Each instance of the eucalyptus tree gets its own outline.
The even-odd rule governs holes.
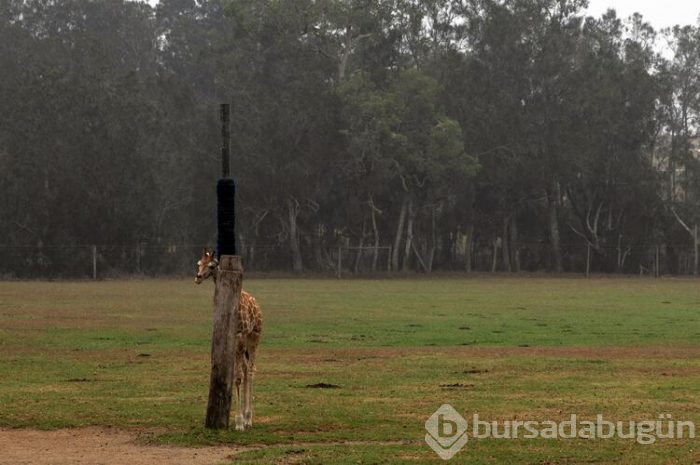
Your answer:
[[[137,241],[149,235],[150,210],[145,192],[149,183],[147,166],[143,157],[143,139],[138,135],[153,127],[154,109],[148,98],[156,66],[150,6],[128,2],[57,2],[35,0],[16,4],[12,30],[22,38],[20,53],[22,63],[6,89],[11,98],[3,110],[12,120],[12,130],[3,141],[9,172],[21,182],[7,200],[22,207],[8,218],[18,242],[35,246],[39,255],[47,255],[41,245],[53,244]]]
[[[235,20],[239,33],[238,39],[246,45],[238,66],[248,66],[249,79],[243,89],[253,101],[250,105],[241,105],[237,115],[256,137],[247,140],[248,154],[242,159],[253,182],[267,187],[271,212],[287,241],[294,272],[300,272],[304,269],[303,242],[308,238],[323,239],[310,231],[322,229],[323,222],[317,215],[324,210],[332,180],[330,172],[336,150],[337,132],[333,78],[338,67],[335,59],[319,51],[329,49],[319,6],[313,1],[283,2],[270,1],[262,2],[239,1],[230,3],[228,14]]]
[[[698,233],[698,224],[700,220],[700,191],[697,186],[700,181],[700,162],[691,142],[698,137],[698,118],[700,114],[700,27],[690,26],[676,26],[669,32],[674,55],[664,75],[667,78],[662,100],[665,129],[670,145],[666,162],[668,177],[668,194],[664,195],[669,209],[682,231],[687,232],[692,241],[693,273],[698,274],[700,237]]]
[[[563,47],[574,40],[575,24],[574,8],[566,2],[555,7],[554,2],[503,2],[484,0],[464,4],[457,10],[464,25],[463,35],[455,35],[455,42],[462,43],[463,53],[447,53],[446,58],[451,66],[443,68],[448,113],[455,116],[462,126],[467,149],[478,156],[483,168],[477,178],[476,201],[476,215],[467,215],[478,222],[477,234],[468,234],[469,250],[474,236],[481,235],[492,252],[492,270],[497,267],[497,254],[500,249],[504,269],[518,269],[517,221],[527,208],[531,211],[539,198],[552,199],[546,205],[553,221],[548,221],[553,251],[557,257],[559,249],[556,186],[556,158],[562,154],[554,146],[563,128],[553,126],[565,123],[562,97],[570,72],[564,64]]]
[[[589,19],[584,28],[578,55],[578,93],[575,103],[577,126],[572,135],[572,156],[566,181],[567,197],[576,221],[568,221],[571,230],[586,241],[603,262],[604,269],[621,271],[633,246],[643,241],[645,231],[635,219],[648,218],[646,208],[654,207],[655,185],[653,167],[649,153],[656,131],[654,121],[657,84],[654,74],[655,58],[653,49],[654,31],[637,16],[626,28],[612,11],[597,20]]]
[[[386,207],[382,207],[382,201],[389,196],[386,180],[390,178],[394,166],[386,155],[396,150],[397,138],[394,129],[398,123],[398,102],[395,95],[378,88],[363,72],[357,72],[342,82],[338,90],[342,107],[342,132],[345,137],[345,149],[347,156],[343,157],[337,167],[338,178],[350,191],[354,192],[359,203],[367,213],[361,213],[363,233],[359,240],[361,245],[364,240],[364,232],[366,228],[366,218],[368,214],[372,230],[374,251],[372,261],[372,268],[376,270],[378,257],[378,248],[381,242],[380,221]]]

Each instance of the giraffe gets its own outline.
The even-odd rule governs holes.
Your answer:
[[[240,298],[238,324],[236,330],[234,378],[236,389],[236,406],[235,429],[239,431],[252,427],[252,385],[256,354],[262,330],[262,311],[255,298],[243,289]],[[205,248],[201,257],[197,264],[198,270],[194,280],[195,284],[199,284],[204,280],[210,277],[216,282],[218,267],[218,261],[212,252]],[[241,383],[243,387],[243,399],[241,395]]]

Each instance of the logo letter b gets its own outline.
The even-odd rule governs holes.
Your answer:
[[[456,422],[448,419],[445,419],[443,414],[438,414],[438,435],[444,438],[448,438],[452,437],[457,434],[457,426]]]

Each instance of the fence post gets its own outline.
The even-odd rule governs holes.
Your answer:
[[[93,280],[97,280],[97,246],[93,244],[92,249],[92,270]]]
[[[337,269],[337,279],[341,279],[342,277],[342,249],[339,245],[338,250]]]

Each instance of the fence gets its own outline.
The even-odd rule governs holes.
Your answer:
[[[391,247],[338,247],[335,252],[337,263],[335,269],[337,277],[340,278],[346,273],[354,274],[365,273],[391,272]]]
[[[571,273],[579,273],[587,276],[591,274],[635,274],[656,276],[671,275],[690,275],[697,274],[696,256],[692,246],[685,244],[654,244],[607,246],[596,246],[589,244],[569,244],[561,244],[561,259],[563,271]],[[495,245],[484,244],[475,246],[473,250],[473,271],[522,271],[535,272],[555,269],[555,261],[550,245],[545,242],[518,242],[505,251]]]
[[[202,252],[201,245],[159,245],[137,244],[133,245],[58,245],[38,247],[0,245],[0,279],[108,279],[132,276],[172,277],[194,275],[197,262]],[[303,249],[303,260],[308,271],[338,276],[353,274],[380,273],[386,274],[391,264],[389,247],[368,248],[350,247],[340,247],[315,251]],[[285,272],[291,270],[291,255],[285,244],[270,244],[262,246],[247,245],[240,251],[247,272]]]
[[[132,245],[57,245],[40,247],[0,245],[0,279],[107,279],[134,276],[164,277],[193,275],[202,250],[201,246],[181,244],[165,245],[136,244]],[[660,244],[617,247],[596,247],[580,244],[562,244],[562,265],[565,272],[587,275],[605,273],[639,274],[653,276],[676,275],[693,275],[696,269],[696,256],[691,245],[683,244]],[[306,272],[339,277],[363,275],[370,276],[386,276],[397,271],[392,268],[392,248],[388,246],[372,247],[316,247],[307,243],[302,249],[302,258]],[[474,243],[470,251],[471,271],[482,272],[535,272],[553,270],[554,262],[549,245],[545,242],[517,242],[505,251],[494,244]],[[262,245],[246,245],[241,252],[246,272],[291,272],[291,254],[285,242]],[[436,253],[432,269],[438,272],[464,272],[466,267],[466,256],[451,250],[441,250]],[[424,270],[412,252],[409,256],[408,269],[419,271]],[[402,248],[399,259],[403,268],[404,252]]]
[[[194,273],[194,265],[201,254],[201,247],[184,245],[152,246],[145,244],[134,245],[57,245],[40,247],[18,246],[0,246],[0,278],[40,278],[47,279],[86,278],[99,279],[129,276],[174,276]]]

